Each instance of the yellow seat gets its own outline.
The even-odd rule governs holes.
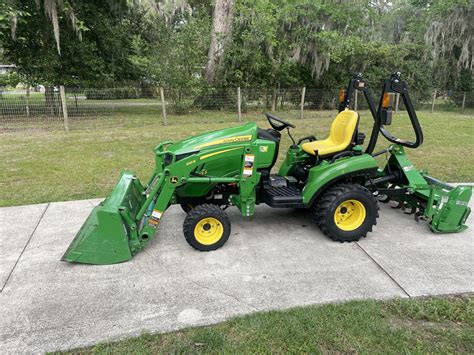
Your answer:
[[[341,152],[347,149],[353,140],[354,135],[358,125],[359,116],[357,112],[346,109],[338,114],[332,123],[329,136],[326,140],[319,140],[311,142],[303,143],[301,147],[307,153],[313,155],[326,156]]]

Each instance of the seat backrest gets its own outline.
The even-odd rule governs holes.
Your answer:
[[[349,146],[353,138],[358,125],[359,117],[358,113],[354,111],[346,109],[338,114],[331,125],[329,139],[338,145],[343,144],[347,147]]]

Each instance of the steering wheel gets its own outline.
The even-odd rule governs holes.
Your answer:
[[[277,117],[269,113],[265,113],[266,116],[269,122],[273,129],[278,130],[276,131],[281,131],[287,127],[296,128],[296,126]],[[275,121],[280,123],[281,124],[276,124]]]

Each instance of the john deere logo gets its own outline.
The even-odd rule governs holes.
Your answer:
[[[252,135],[243,135],[241,136],[227,137],[199,145],[194,147],[194,149],[197,149],[216,145],[223,144],[233,143],[238,142],[242,142],[249,141],[252,139]]]
[[[178,177],[174,176],[170,178],[170,182],[173,184],[176,184],[178,181]]]

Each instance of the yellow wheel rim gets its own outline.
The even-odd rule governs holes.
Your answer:
[[[351,199],[353,200],[347,200],[341,203],[336,209],[334,216],[334,221],[337,227],[345,231],[351,231],[355,230],[360,227],[363,223],[366,217],[366,210],[364,205],[360,201]]]
[[[194,230],[194,235],[196,239],[200,244],[207,245],[212,245],[219,241],[224,233],[224,229],[222,223],[217,219],[212,217],[204,218],[197,223]]]

